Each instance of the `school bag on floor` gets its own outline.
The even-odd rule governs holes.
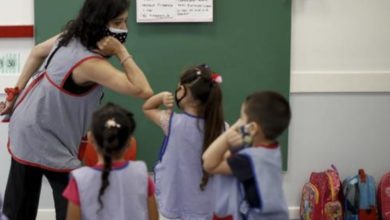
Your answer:
[[[345,211],[344,220],[378,220],[377,214],[376,199],[376,190],[375,181],[373,177],[366,174],[364,170],[360,168],[358,175],[351,177],[347,178],[343,181],[344,205]]]
[[[337,170],[332,164],[332,168],[327,170],[323,172],[313,172],[311,173],[309,182],[305,184],[302,190],[302,194],[300,208],[300,214],[302,220],[342,220],[343,214],[342,210],[342,206],[339,199],[339,193],[341,186],[339,175]]]
[[[378,204],[379,214],[381,220],[390,220],[390,172],[389,172],[382,176],[382,177],[378,186],[377,197]]]

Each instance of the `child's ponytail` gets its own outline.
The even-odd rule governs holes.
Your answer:
[[[203,154],[208,147],[224,130],[224,123],[222,103],[222,92],[219,84],[222,82],[221,77],[217,74],[212,72],[210,68],[204,64],[185,71],[180,80],[180,84],[184,86],[190,90],[193,97],[201,103],[198,114],[204,118],[204,135],[202,152]],[[206,188],[209,176],[203,169],[203,176],[201,180],[200,187],[202,191]]]
[[[104,164],[101,179],[101,185],[98,196],[98,201],[102,210],[103,206],[103,202],[102,197],[105,191],[110,184],[109,180],[109,176],[112,169],[112,161],[117,158],[126,149],[129,140],[135,129],[135,123],[132,113],[114,104],[108,103],[93,114],[92,123],[92,134],[96,144],[99,153],[103,156]]]
[[[119,141],[117,140],[118,132],[117,128],[113,127],[108,127],[104,130],[103,135],[103,145],[102,149],[104,149],[102,153],[104,162],[103,171],[101,177],[102,182],[99,191],[98,200],[101,207],[102,208],[103,208],[103,204],[101,198],[109,184],[109,178],[108,180],[112,167],[113,148],[114,149],[118,149],[118,143]]]
[[[224,131],[225,127],[223,115],[222,100],[222,92],[218,82],[213,81],[210,89],[210,93],[208,98],[204,106],[204,121],[205,119],[204,128],[204,137],[202,153],[203,154],[214,140]],[[203,176],[200,185],[201,190],[204,190],[208,182],[209,176],[207,172],[203,170]],[[203,165],[203,160],[202,163]]]

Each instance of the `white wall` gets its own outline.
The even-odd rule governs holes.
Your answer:
[[[289,159],[288,170],[284,176],[284,185],[289,206],[293,209],[299,205],[301,187],[308,178],[311,171],[318,171],[328,168],[331,163],[335,164],[343,177],[354,174],[358,168],[364,167],[368,173],[374,175],[377,180],[385,171],[390,170],[388,155],[390,155],[390,136],[388,132],[390,128],[390,93],[367,93],[367,91],[390,91],[390,74],[390,63],[388,59],[390,55],[390,31],[385,24],[390,20],[390,1],[386,0],[369,1],[365,0],[292,0],[292,68],[291,87],[292,91],[290,99],[293,115],[290,128],[289,145]],[[0,192],[4,192],[9,166],[9,157],[5,147],[7,129],[5,125],[0,125]],[[50,189],[45,181],[41,198],[40,209],[53,208]],[[23,17],[27,14],[32,22],[32,0],[15,0],[7,2],[7,6],[16,7],[22,2],[31,8],[19,15]],[[4,21],[3,17],[18,17],[14,14],[10,15],[3,7],[0,11],[0,21]],[[0,51],[10,47],[0,39]],[[29,50],[33,41],[27,39],[24,49]],[[346,93],[342,91],[361,91],[357,93]]]
[[[359,168],[364,168],[368,174],[372,175],[378,180],[386,171],[390,171],[389,157],[390,153],[390,94],[386,93],[319,93],[313,94],[303,93],[301,94],[292,94],[290,100],[292,107],[293,118],[290,128],[289,141],[288,171],[284,177],[284,187],[290,208],[299,206],[301,189],[312,171],[321,171],[328,168],[332,164],[336,165],[342,178],[356,174]]]
[[[32,0],[14,0],[12,1],[2,2],[2,7],[0,7],[0,14],[1,18],[0,21],[0,25],[30,25],[34,23],[34,11],[33,13],[34,7],[34,1]]]
[[[291,86],[291,91],[295,92],[362,91],[390,91],[390,63],[388,59],[390,55],[390,30],[387,25],[390,18],[390,0],[376,0],[372,1],[362,0],[292,0],[292,48],[291,65],[292,69]]]
[[[384,0],[367,1],[363,0],[324,0],[320,1],[306,0],[292,0],[291,92],[290,101],[292,108],[293,117],[290,128],[289,139],[288,171],[284,177],[284,186],[290,208],[299,206],[300,195],[302,186],[308,179],[311,171],[320,171],[328,168],[331,164],[335,164],[339,170],[342,178],[355,174],[359,168],[364,168],[379,181],[380,176],[390,169],[388,155],[390,155],[390,137],[388,133],[390,129],[390,92],[390,63],[388,59],[390,55],[390,31],[386,24],[390,17],[390,1]]]

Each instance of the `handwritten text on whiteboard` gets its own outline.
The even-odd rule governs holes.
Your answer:
[[[137,0],[137,23],[143,23],[172,22],[213,22],[213,0]]]

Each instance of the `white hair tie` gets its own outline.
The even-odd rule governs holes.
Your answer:
[[[114,119],[115,118],[110,118],[112,119],[107,120],[105,124],[105,127],[108,128],[120,128],[121,126],[121,125],[117,123]]]

